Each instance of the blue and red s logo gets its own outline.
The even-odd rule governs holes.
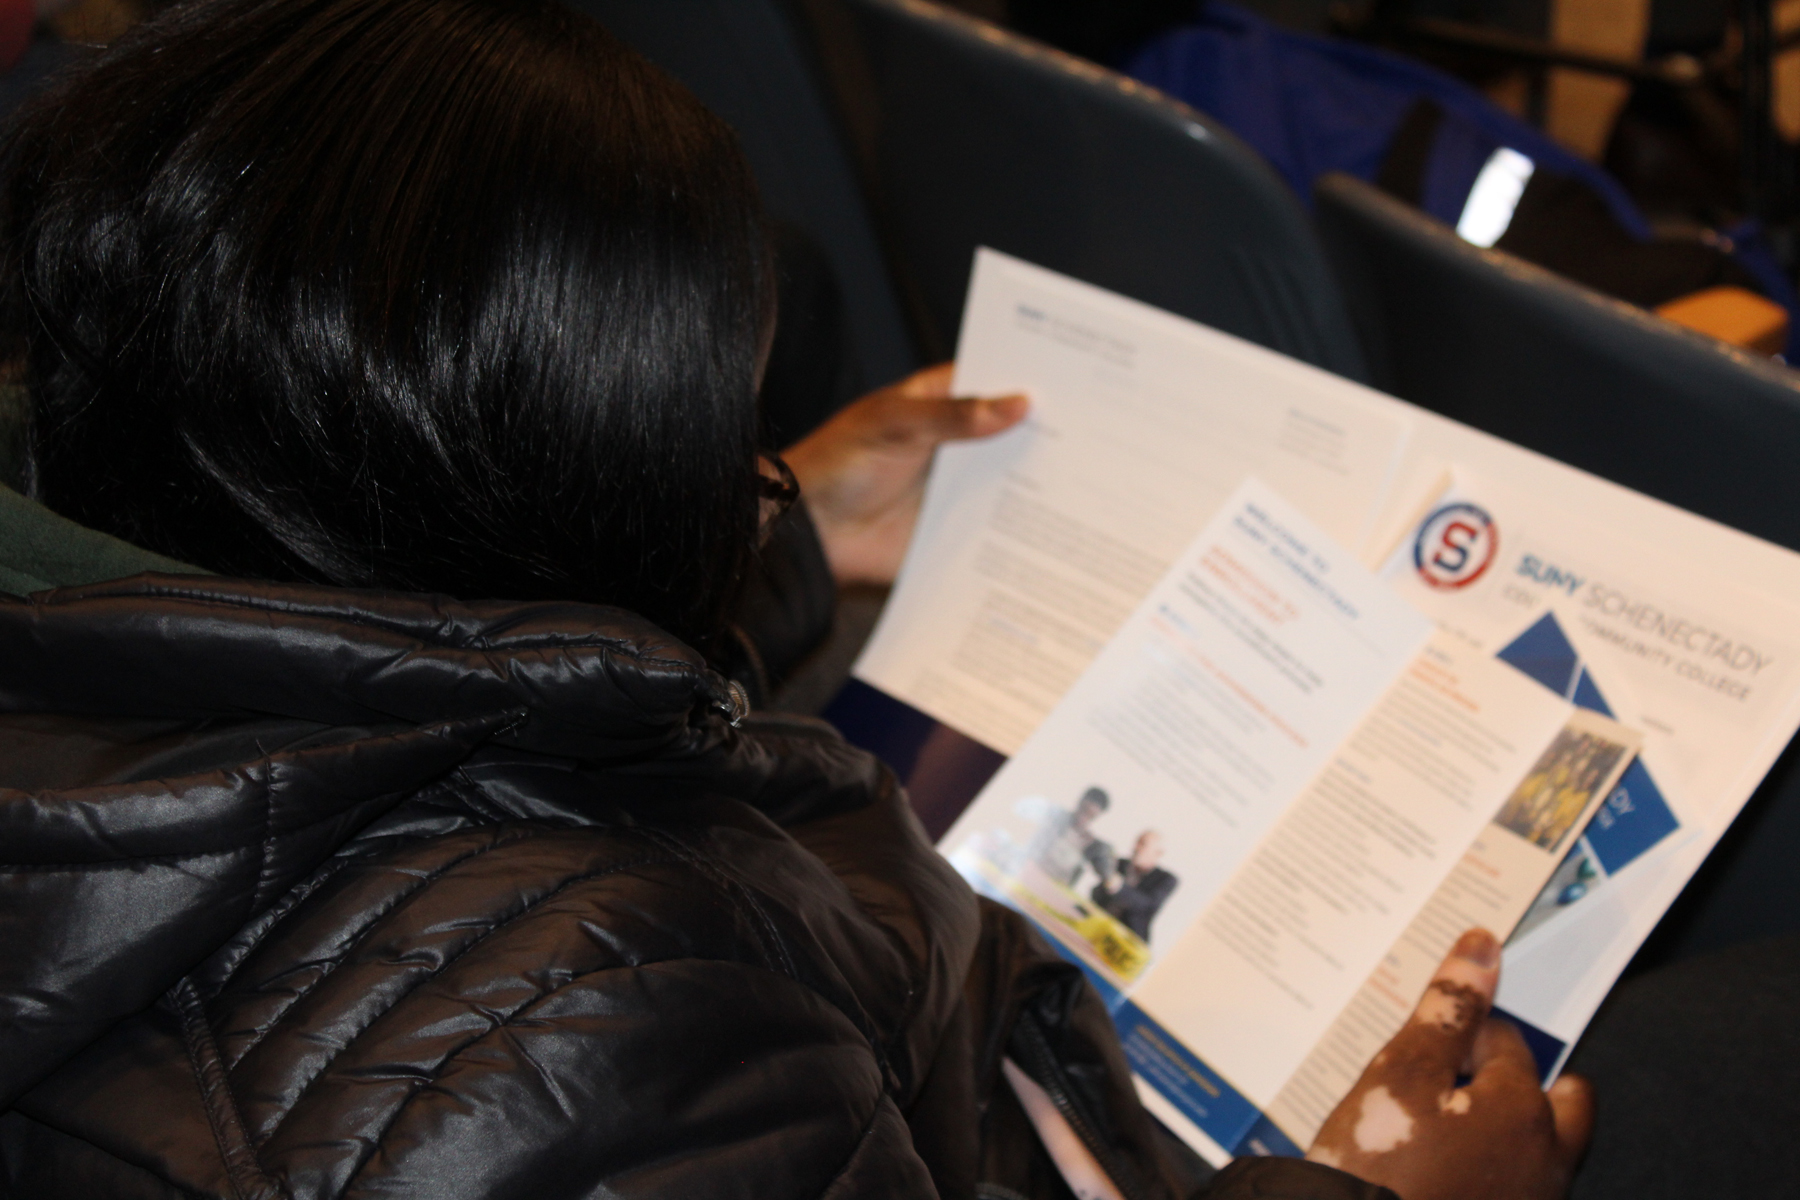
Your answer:
[[[1420,526],[1413,548],[1413,561],[1419,574],[1429,586],[1447,589],[1462,588],[1476,581],[1488,568],[1498,551],[1498,533],[1492,518],[1485,510],[1464,501],[1445,505],[1433,512]]]

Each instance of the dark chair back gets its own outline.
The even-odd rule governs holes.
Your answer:
[[[1413,403],[1778,544],[1800,550],[1800,374],[1767,358],[1739,350],[1602,295],[1501,252],[1476,248],[1446,227],[1359,181],[1339,174],[1322,180],[1316,194],[1315,217],[1365,346],[1374,385]]]
[[[1316,193],[1315,215],[1368,354],[1375,385],[1425,408],[1794,550],[1800,544],[1800,372],[1724,345],[1498,252],[1475,248],[1436,222],[1355,179],[1340,175],[1323,179]],[[1640,967],[1766,935],[1800,930],[1800,746],[1797,740],[1787,751],[1643,952]]]
[[[868,146],[897,257],[907,266],[939,337],[948,345],[958,328],[974,250],[984,244],[1352,377],[1362,377],[1362,356],[1318,242],[1297,200],[1267,165],[1226,131],[1188,107],[1121,76],[925,0],[840,0],[859,36],[870,109]]]

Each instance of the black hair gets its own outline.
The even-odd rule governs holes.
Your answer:
[[[702,646],[715,634],[757,537],[755,367],[770,308],[766,243],[753,179],[729,128],[682,88],[594,23],[551,0],[196,0],[143,25],[34,105],[5,144],[0,202],[1,327],[24,358],[34,406],[26,487],[55,511],[153,550],[228,575],[514,599],[580,599],[631,606]]]
[[[1110,806],[1110,796],[1103,788],[1092,786],[1085,790],[1077,805],[1092,805],[1099,811],[1105,812]]]

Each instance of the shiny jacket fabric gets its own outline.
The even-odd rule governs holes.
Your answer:
[[[308,1197],[550,1198],[583,1196],[992,1197],[1067,1195],[998,1074],[1007,1054],[1044,1082],[1132,1200],[1164,1200],[1199,1188],[1133,1097],[1116,1041],[1093,993],[1011,914],[979,903],[928,845],[887,770],[812,720],[742,714],[741,696],[692,651],[628,612],[573,604],[489,604],[147,574],[0,602],[0,1183],[17,1197]],[[1267,1161],[1239,1164],[1207,1186],[1211,1197],[1385,1195],[1327,1168]]]

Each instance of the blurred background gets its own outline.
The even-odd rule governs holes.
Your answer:
[[[1429,212],[1433,137],[1445,114],[1490,128],[1503,119],[1543,136],[1567,157],[1525,154],[1542,176],[1515,200],[1512,223],[1487,241],[1634,305],[1657,308],[1721,285],[1743,290],[1774,307],[1738,301],[1718,312],[1668,314],[1739,344],[1777,353],[1784,349],[1800,252],[1800,0],[1231,0],[944,0],[948,6],[1072,55],[1148,82],[1222,122],[1280,170],[1304,200],[1324,172],[1344,169]],[[158,0],[39,0],[34,36],[0,40],[0,111],[13,108],[73,56],[108,43],[162,4]],[[830,25],[818,0],[779,3],[799,26]],[[628,8],[693,9],[681,0],[645,0],[640,5],[586,4],[605,20]],[[1502,145],[1527,140],[1501,123]],[[1365,164],[1372,138],[1385,150]]]

